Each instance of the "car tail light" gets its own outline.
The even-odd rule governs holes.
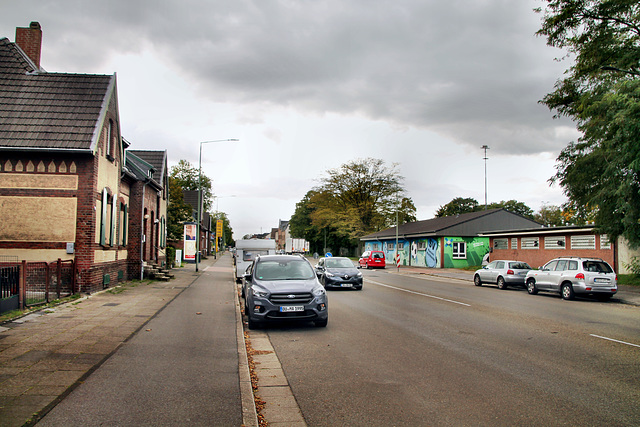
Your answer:
[[[513,275],[515,274],[513,270],[508,270],[507,273],[507,275]]]
[[[574,277],[577,279],[583,279],[584,281],[585,277],[583,273],[579,273]]]

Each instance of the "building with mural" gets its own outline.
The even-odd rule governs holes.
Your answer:
[[[504,209],[493,209],[454,216],[444,217],[404,224],[377,232],[360,238],[365,250],[373,250],[384,251],[388,263],[392,263],[396,255],[400,255],[400,265],[436,268],[459,268],[481,265],[485,255],[491,251],[490,238],[479,234],[490,231],[542,227],[539,223]]]

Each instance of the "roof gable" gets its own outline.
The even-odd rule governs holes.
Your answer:
[[[0,40],[0,149],[9,150],[71,150],[92,152],[95,147],[110,100],[116,95],[115,75],[95,75],[37,72],[31,63],[16,45],[5,38]]]

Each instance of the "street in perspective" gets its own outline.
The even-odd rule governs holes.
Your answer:
[[[568,301],[555,294],[532,297],[523,286],[501,290],[494,286],[475,287],[471,272],[459,270],[430,270],[410,268],[363,269],[363,290],[348,288],[327,290],[329,316],[327,326],[319,329],[313,322],[289,322],[280,320],[249,331],[242,309],[241,285],[236,284],[230,254],[204,261],[198,273],[192,265],[176,271],[174,280],[122,288],[122,292],[106,292],[6,323],[0,333],[3,405],[0,411],[0,425],[163,425],[420,425],[635,425],[640,416],[640,292],[623,289],[607,303],[588,297]],[[246,337],[254,376],[253,393],[244,351]]]

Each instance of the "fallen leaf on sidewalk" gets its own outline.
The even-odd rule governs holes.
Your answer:
[[[151,331],[151,329],[146,329],[147,332]]]
[[[200,315],[203,313],[201,312],[196,312],[196,315]]]

